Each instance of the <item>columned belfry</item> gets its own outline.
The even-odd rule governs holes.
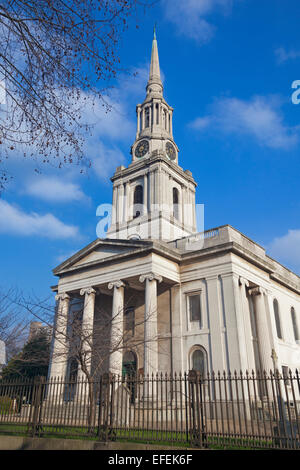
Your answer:
[[[178,164],[178,148],[173,138],[173,109],[165,100],[163,96],[163,85],[161,81],[157,42],[155,32],[152,44],[151,60],[149,78],[146,88],[146,96],[144,102],[136,106],[137,122],[136,138],[131,148],[132,160],[128,168],[120,165],[111,179],[113,183],[113,195],[112,222],[107,234],[108,238],[117,239],[158,239],[167,241],[189,235],[196,232],[195,200],[195,192],[196,184],[189,170],[184,171]]]

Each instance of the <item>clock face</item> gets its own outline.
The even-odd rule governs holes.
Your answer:
[[[146,140],[141,140],[143,141],[139,142],[135,150],[135,156],[139,158],[143,157],[149,150],[149,142]]]
[[[175,160],[176,158],[176,152],[174,146],[169,142],[167,142],[166,145],[166,152],[168,156],[171,160]]]

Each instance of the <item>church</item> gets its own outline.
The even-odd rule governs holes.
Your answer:
[[[136,106],[137,126],[135,140],[131,148],[131,162],[128,167],[118,166],[112,178],[113,188],[111,224],[105,238],[98,238],[54,269],[58,284],[52,288],[57,300],[56,319],[53,337],[50,377],[70,375],[71,347],[66,334],[73,305],[81,301],[82,308],[81,323],[83,330],[91,332],[91,339],[103,311],[110,322],[105,338],[110,346],[109,354],[100,371],[121,374],[129,370],[146,375],[158,372],[177,373],[195,369],[203,373],[223,371],[269,371],[277,368],[285,375],[289,368],[294,372],[300,365],[300,278],[295,274],[267,255],[265,249],[230,225],[221,226],[197,233],[195,193],[197,185],[191,172],[180,167],[179,151],[173,136],[173,109],[164,99],[159,62],[157,41],[154,33],[152,45],[150,70],[144,101]],[[95,340],[87,368],[95,367],[95,356],[100,343]]]

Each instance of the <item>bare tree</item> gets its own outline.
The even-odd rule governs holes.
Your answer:
[[[25,313],[24,309],[18,304],[19,294],[15,289],[12,288],[7,290],[0,290],[0,338],[5,344],[7,361],[9,360],[19,352],[24,344],[28,335],[28,330],[29,320]]]
[[[151,311],[146,318],[142,316],[127,320],[126,316],[133,299],[128,299],[123,309],[113,313],[100,307],[97,301],[95,304],[93,326],[83,324],[84,306],[82,298],[74,296],[71,300],[68,315],[58,309],[54,309],[53,304],[35,299],[23,299],[20,304],[35,318],[53,328],[53,346],[56,340],[56,345],[52,350],[51,362],[57,365],[63,364],[68,360],[67,381],[74,381],[75,387],[82,381],[87,382],[88,404],[88,422],[92,429],[95,413],[96,399],[94,387],[96,381],[113,365],[112,358],[117,356],[117,366],[120,371],[120,362],[125,352],[130,350],[141,355],[145,345],[144,332],[145,323],[155,321],[156,315]],[[148,340],[147,348],[156,348],[157,336]],[[121,378],[116,376],[119,382]]]
[[[102,99],[102,105],[109,109],[103,98],[103,91],[116,76],[120,70],[120,61],[117,50],[121,35],[128,26],[128,18],[142,6],[145,8],[151,4],[150,0],[3,0],[0,5],[0,98],[0,143],[0,189],[4,187],[8,177],[3,164],[4,160],[17,151],[26,156],[35,157],[38,163],[54,163],[59,167],[66,163],[83,162],[82,143],[84,132],[88,128],[81,121],[81,110],[87,99]]]

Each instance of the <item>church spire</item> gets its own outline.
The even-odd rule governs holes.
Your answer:
[[[173,130],[172,125],[173,109],[166,101],[163,96],[163,85],[161,80],[157,41],[155,28],[152,43],[149,77],[146,87],[146,96],[143,102],[136,107],[137,117],[137,129],[135,141],[131,148],[132,160],[136,161],[144,157],[148,157],[159,152],[163,154],[174,163],[178,163],[178,149],[173,138]]]
[[[154,35],[152,43],[151,59],[150,68],[149,78],[147,86],[147,93],[151,92],[162,93],[163,89],[162,80],[161,82],[160,73],[160,69],[158,52],[158,48],[156,36],[156,31],[154,26]]]

